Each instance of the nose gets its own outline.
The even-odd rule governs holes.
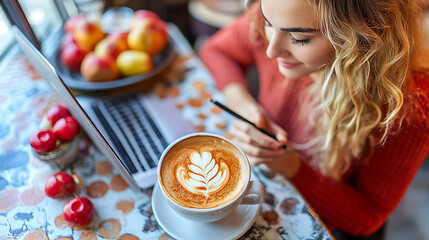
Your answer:
[[[289,54],[289,52],[287,44],[283,39],[284,38],[283,34],[282,34],[277,31],[273,31],[270,36],[267,36],[269,41],[268,46],[266,50],[266,54],[269,58],[273,59],[279,57],[281,54],[284,58],[284,56]]]

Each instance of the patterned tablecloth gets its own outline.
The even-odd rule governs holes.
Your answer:
[[[50,107],[56,104],[57,100],[46,82],[42,80],[30,65],[23,54],[16,48],[0,64],[0,222],[0,239],[130,239],[172,239],[160,226],[154,216],[151,205],[151,189],[138,192],[132,190],[112,166],[106,157],[97,150],[88,138],[81,138],[79,157],[72,170],[85,179],[84,187],[79,195],[88,197],[95,205],[96,215],[88,229],[74,229],[63,220],[62,209],[67,200],[55,200],[45,196],[44,185],[47,178],[58,170],[47,165],[32,155],[29,143],[29,136],[37,129],[41,119]],[[211,97],[223,101],[222,95],[216,88],[211,77],[180,32],[173,28],[171,33],[178,46],[179,55],[168,69],[156,77],[152,90],[160,96],[173,98],[184,117],[199,131],[205,131],[226,135],[231,118],[224,112],[206,100]],[[331,236],[312,212],[301,196],[289,182],[280,176],[269,173],[259,168],[254,168],[253,172],[266,186],[267,196],[254,225],[240,239],[331,239]]]

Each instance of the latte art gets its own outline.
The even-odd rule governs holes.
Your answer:
[[[230,143],[222,139],[211,136],[195,136],[177,143],[167,151],[163,159],[159,172],[160,186],[171,200],[182,206],[193,208],[212,208],[223,205],[231,201],[239,195],[243,190],[249,178],[250,169],[245,155],[236,147]]]
[[[184,188],[193,193],[203,195],[209,197],[210,193],[215,192],[223,188],[227,183],[229,179],[230,172],[227,165],[223,162],[217,164],[215,160],[212,156],[210,152],[203,152],[200,156],[200,154],[194,151],[189,158],[191,163],[186,168],[182,166],[177,169],[176,176],[179,182]]]

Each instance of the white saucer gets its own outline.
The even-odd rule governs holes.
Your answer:
[[[254,223],[260,211],[261,205],[240,205],[228,216],[218,221],[210,223],[202,223],[189,220],[179,215],[171,208],[163,197],[158,184],[156,184],[153,191],[152,198],[152,206],[154,214],[160,226],[173,238],[186,240],[193,239],[215,240],[224,239],[236,239],[243,235]]]

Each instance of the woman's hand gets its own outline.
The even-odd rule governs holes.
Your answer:
[[[288,150],[282,149],[281,144],[262,133],[249,124],[239,120],[235,120],[232,125],[231,131],[230,131],[233,136],[233,141],[239,145],[246,154],[251,165],[255,165],[264,164],[273,171],[283,174],[286,178],[291,178],[296,175],[301,165],[300,155],[288,145]],[[265,122],[266,126],[274,130],[272,132],[281,143],[287,145],[287,137],[286,132],[270,120]],[[261,119],[267,119],[267,118],[261,115]]]
[[[293,177],[298,172],[301,162],[299,155],[289,146],[287,151],[281,147],[280,143],[262,133],[249,124],[239,120],[235,120],[230,131],[233,136],[233,140],[243,149],[247,156],[251,165],[265,164],[274,171],[282,174],[289,178]],[[224,89],[224,93],[227,99],[229,107],[244,117],[253,122],[260,128],[262,128],[273,134],[283,144],[287,145],[287,133],[279,126],[269,119],[264,109],[254,100],[243,86],[239,84],[231,84]]]

